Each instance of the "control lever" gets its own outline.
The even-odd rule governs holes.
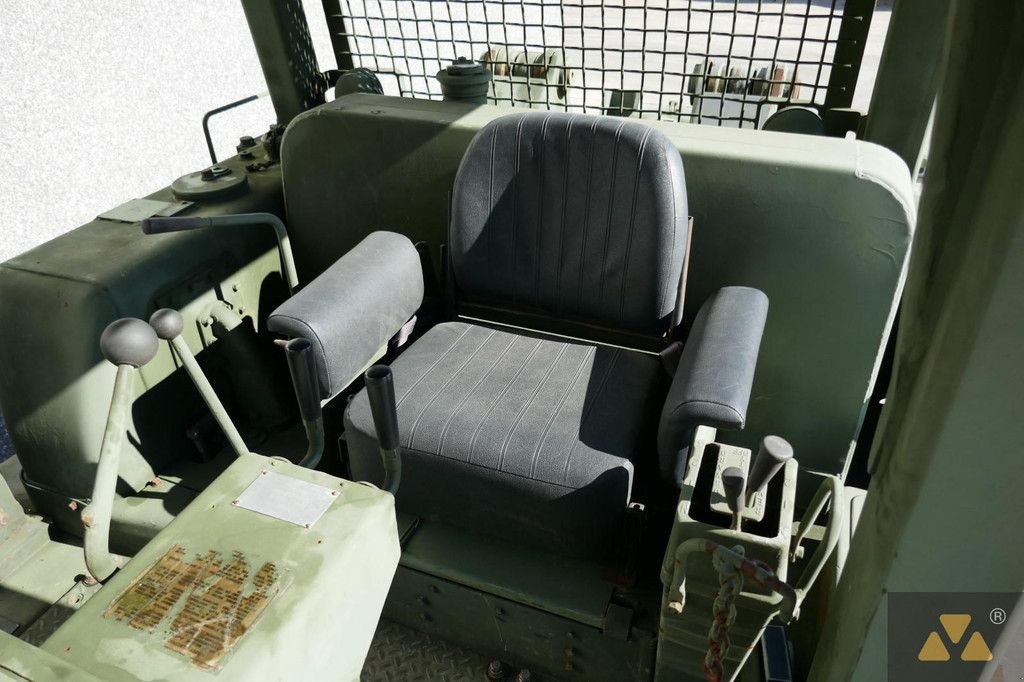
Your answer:
[[[284,277],[290,293],[294,293],[298,286],[298,278],[287,230],[282,220],[271,213],[247,213],[241,214],[210,216],[193,216],[151,217],[141,221],[142,232],[148,235],[207,228],[248,226],[253,225],[268,225],[274,229],[278,244],[279,256]]]
[[[109,578],[119,566],[109,550],[109,533],[119,469],[120,454],[127,440],[127,432],[136,370],[150,361],[157,353],[159,342],[153,329],[143,321],[135,318],[122,318],[108,325],[100,337],[100,351],[106,359],[117,367],[112,396],[98,461],[91,500],[80,515],[84,525],[84,549],[86,566],[92,583]]]
[[[399,486],[401,477],[401,461],[397,411],[392,372],[391,368],[385,365],[374,365],[366,371],[364,377],[384,470],[385,476],[382,488],[395,495]]]
[[[758,452],[751,467],[746,489],[748,504],[756,493],[762,491],[785,464],[789,460],[793,458],[793,448],[786,440],[778,436],[770,435],[763,438]]]
[[[325,441],[320,393],[311,342],[304,338],[298,337],[289,341],[285,346],[286,356],[301,416],[308,440],[307,452],[299,464],[304,467],[315,468],[322,457]]]
[[[741,530],[742,516],[746,508],[744,493],[745,477],[743,470],[738,467],[727,467],[722,471],[721,478],[727,505],[732,513],[732,520],[731,529],[736,530]]]
[[[189,376],[220,427],[227,438],[236,456],[247,455],[249,451],[237,429],[201,368],[181,335],[184,325],[183,319],[179,312],[172,309],[165,308],[156,311],[150,318],[149,325],[159,338],[168,341],[181,360]]]

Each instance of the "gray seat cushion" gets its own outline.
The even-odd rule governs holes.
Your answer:
[[[398,509],[422,516],[440,519],[478,531],[576,554],[595,553],[613,533],[631,496],[634,452],[642,434],[655,428],[647,419],[660,391],[662,370],[656,357],[622,349],[530,336],[459,322],[436,325],[394,361],[393,368],[403,456],[403,475],[397,498]],[[378,483],[384,478],[365,389],[354,398],[346,413],[346,435],[353,478]]]

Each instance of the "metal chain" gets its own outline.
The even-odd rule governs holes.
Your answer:
[[[736,618],[736,602],[743,586],[743,575],[736,564],[727,560],[723,555],[724,547],[720,547],[712,553],[712,562],[718,574],[720,586],[713,603],[713,619],[708,637],[709,647],[704,660],[703,671],[708,682],[720,682],[724,677],[724,662],[731,644],[729,630]],[[732,552],[740,556],[744,556],[744,548],[738,545],[732,548]]]

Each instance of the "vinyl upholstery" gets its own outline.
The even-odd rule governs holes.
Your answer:
[[[683,168],[678,150],[662,133],[639,122],[616,118],[535,112],[505,116],[486,124],[470,144],[457,173],[453,193],[451,232],[451,259],[461,298],[564,315],[620,329],[648,333],[664,333],[677,301],[684,255],[687,208]]]
[[[663,477],[677,483],[681,481],[692,430],[701,424],[721,429],[741,429],[745,426],[747,409],[762,336],[767,317],[768,299],[764,293],[754,288],[734,286],[721,288],[705,301],[698,313],[688,336],[662,411],[658,436],[659,460]]]
[[[268,329],[293,337],[303,337],[311,342],[318,373],[322,398],[329,398],[345,388],[373,358],[375,354],[416,312],[422,303],[424,292],[423,277],[418,253],[409,239],[398,233],[379,231],[370,234],[332,266],[272,312],[268,319]]]

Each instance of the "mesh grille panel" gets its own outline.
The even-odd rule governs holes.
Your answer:
[[[365,67],[382,74],[386,89],[406,96],[440,98],[441,90],[433,75],[458,55],[483,60],[495,75],[489,99],[513,105],[596,113],[618,113],[643,117],[749,127],[757,124],[781,102],[823,103],[839,37],[845,0],[724,1],[636,0],[505,0],[432,2],[421,0],[323,0],[339,63]]]

